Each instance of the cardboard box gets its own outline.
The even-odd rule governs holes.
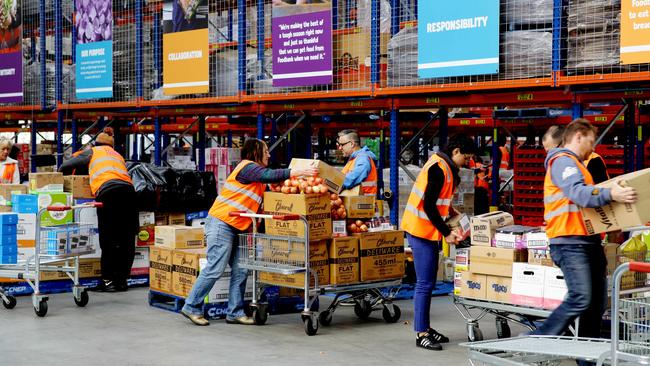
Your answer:
[[[512,281],[512,277],[487,276],[486,298],[488,301],[492,301],[506,303],[510,303]]]
[[[186,215],[183,213],[161,213],[157,212],[154,214],[155,222],[155,226],[177,225],[184,226],[185,224]],[[143,217],[146,221],[148,219]]]
[[[446,223],[451,230],[457,230],[462,237],[462,241],[470,235],[470,231],[471,226],[469,217],[465,214],[462,214],[451,217]]]
[[[144,247],[154,245],[155,241],[155,225],[147,225],[145,226],[141,226],[139,229],[136,240],[136,246],[140,247]]]
[[[461,291],[463,282],[463,272],[454,272],[454,295],[459,296],[461,295]]]
[[[199,259],[206,257],[206,249],[176,249],[172,251],[172,294],[185,298],[188,296],[198,276],[200,269]]]
[[[276,214],[296,214],[305,216],[309,224],[309,241],[315,241],[332,238],[331,202],[329,195],[320,195],[288,194],[273,192],[264,192],[264,211]],[[273,235],[299,237],[305,237],[304,223],[300,220],[285,221],[272,219],[265,219],[266,233]]]
[[[172,260],[172,249],[156,246],[150,248],[150,268],[149,272],[150,282],[150,289],[170,294],[172,293],[172,271],[173,267]]]
[[[28,190],[27,186],[18,184],[0,184],[0,205],[7,205],[12,202],[12,194],[26,194]]]
[[[375,196],[366,196],[362,195],[350,196],[345,196],[341,195],[347,214],[347,218],[367,218],[375,216],[375,210],[376,200]]]
[[[38,210],[51,206],[68,206],[72,205],[72,197],[70,193],[64,192],[40,192],[38,195]],[[45,211],[41,217],[41,226],[54,226],[73,223],[73,210],[69,210],[65,211]]]
[[[457,248],[455,251],[455,259],[454,257],[455,265],[455,270],[460,272],[465,271],[470,271],[470,254],[471,248]]]
[[[88,175],[75,175],[71,176],[64,176],[64,191],[71,193],[73,198],[93,198],[94,196],[91,191],[89,177]]]
[[[26,213],[34,214],[38,213],[38,196],[33,194],[12,194],[12,206],[13,212],[28,214]]]
[[[209,304],[227,302],[229,297],[229,289],[231,276],[231,272],[230,268],[227,268],[215,283],[213,287],[205,299],[206,303],[211,303]],[[244,300],[252,300],[253,285],[252,272],[247,279],[244,296]],[[207,263],[207,259],[202,258],[200,261],[200,268],[202,271]]]
[[[24,248],[35,248],[36,226],[36,214],[22,214],[18,213],[17,236],[17,242],[19,247]]]
[[[650,221],[650,168],[622,175],[601,183],[596,187],[609,188],[616,184],[632,187],[636,190],[638,199],[636,203],[632,204],[613,202],[605,206],[594,208],[581,208],[583,219],[588,233],[594,234],[619,230],[636,226],[640,226],[644,225]]]
[[[134,262],[133,262],[130,274],[132,276],[140,276],[149,274],[150,262],[150,252],[149,248],[136,248],[134,258]]]
[[[329,248],[330,278],[330,285],[336,285],[350,284],[359,282],[360,267],[359,262],[359,239],[356,237],[343,237],[341,238],[335,238],[330,241]]]
[[[139,225],[142,226],[152,225],[156,226],[156,214],[153,212],[139,212]]]
[[[461,272],[461,278],[462,284],[461,284],[459,296],[466,298],[479,299],[486,299],[487,293],[487,276],[482,274],[477,274],[470,272]]]
[[[477,246],[492,246],[492,239],[495,235],[496,229],[506,226],[514,224],[514,220],[512,215],[509,213],[498,211],[488,213],[472,217],[471,222],[471,244]]]
[[[85,259],[81,258],[79,264],[79,278],[96,278],[101,277],[101,264],[100,259]],[[70,279],[66,273],[60,272],[41,272],[39,276],[41,281],[66,280]],[[52,265],[63,266],[66,264],[63,262],[59,262]]]
[[[321,241],[311,242],[309,246],[310,268],[316,272],[318,277],[318,285],[320,286],[329,284],[330,278],[330,272],[327,239]],[[286,241],[278,241],[276,242],[271,242],[271,246],[275,248],[271,253],[264,253],[266,259],[268,255],[274,261],[281,263],[285,260],[293,261],[304,262],[304,245],[299,246],[302,248],[293,248],[290,251]],[[304,288],[305,275],[302,273],[291,275],[284,275],[275,273],[261,272],[259,275],[260,281],[274,285],[298,288]],[[310,275],[310,286],[315,286],[314,278]]]
[[[553,267],[554,265],[553,261],[550,255],[550,250],[546,249],[528,249],[528,263],[531,264]]]
[[[350,32],[338,33],[333,36],[334,53],[333,58],[335,77],[335,82],[338,88],[345,89],[354,89],[371,87],[371,41],[370,32],[362,28],[352,28]],[[387,48],[390,38],[390,34],[386,33],[382,33],[380,37],[380,60],[379,64],[380,76],[380,82],[384,83],[387,79]]]
[[[510,225],[497,229],[494,235],[494,246],[498,248],[525,249],[527,248],[527,243],[526,234],[540,230],[536,227],[532,227],[517,225]]]
[[[45,173],[29,173],[29,188],[31,191],[48,192],[63,192],[64,182],[63,174],[58,172],[47,172]]]
[[[526,263],[514,263],[512,269],[511,304],[542,308],[544,303],[544,283],[546,270],[546,266],[533,265]]]
[[[617,266],[618,266],[617,255],[620,244],[614,243],[604,243],[604,249],[607,262],[607,273],[613,273]]]
[[[530,249],[547,249],[549,245],[549,240],[544,230],[540,231],[526,234],[525,239],[526,237],[526,247]]]
[[[560,305],[563,301],[565,296],[568,291],[564,277],[564,276],[560,268],[550,267],[545,267],[544,286],[544,293],[543,307],[546,309],[554,309]]]
[[[478,246],[472,246],[470,254],[471,272],[489,275],[508,277],[512,274],[513,264],[519,262],[527,262],[527,250],[519,250]]]
[[[354,235],[359,238],[360,266],[360,282],[402,278],[405,270],[404,265],[404,231],[385,231],[380,232],[360,234]]]
[[[187,249],[200,248],[205,246],[204,241],[204,232],[203,228],[175,225],[169,225],[165,226],[155,226],[155,237],[154,241],[156,246],[161,246],[176,249]]]
[[[345,175],[341,172],[322,161],[318,160],[293,158],[288,167],[294,169],[298,168],[317,167],[319,172],[318,175],[323,179],[325,184],[330,192],[337,193],[341,192],[342,185],[345,179]]]

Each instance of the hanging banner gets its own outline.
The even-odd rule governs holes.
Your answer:
[[[274,6],[272,23],[273,87],[290,87],[332,84],[333,77],[332,46],[332,4],[325,4],[299,5],[290,5]]]
[[[0,2],[0,41],[0,103],[21,103],[23,100],[23,83],[22,28],[21,9],[22,3],[18,0],[4,0]]]
[[[499,0],[459,0],[442,2],[440,1],[418,0],[418,77],[425,78],[447,77],[499,73]]]
[[[75,93],[77,99],[111,98],[113,94],[113,43],[112,39],[113,23],[112,0],[75,0],[75,33],[76,51],[75,80],[76,78]]]
[[[164,95],[209,93],[209,41],[208,18],[208,7],[207,0],[165,0],[163,7],[163,90]]]
[[[650,0],[621,0],[621,26],[620,49],[620,59],[622,64],[650,63]]]

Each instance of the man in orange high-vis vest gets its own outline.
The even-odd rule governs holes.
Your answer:
[[[473,160],[479,158],[472,158],[467,166],[474,171],[475,176],[474,207],[474,215],[478,215],[486,213],[489,211],[489,190],[490,178],[488,175],[488,168],[484,167],[483,163]]]
[[[342,188],[345,189],[350,189],[360,185],[363,195],[377,195],[377,178],[378,178],[376,165],[377,157],[365,146],[361,147],[359,135],[356,130],[343,130],[338,134],[337,147],[342,152],[344,156],[350,158],[342,171],[346,176]]]
[[[625,188],[617,184],[608,189],[595,186],[592,177],[582,162],[592,154],[597,130],[585,119],[577,119],[567,126],[563,137],[564,147],[550,150],[545,162],[546,174],[544,185],[544,216],[546,223],[546,233],[550,241],[550,252],[554,263],[562,269],[568,290],[564,300],[540,327],[532,333],[543,335],[561,335],[576,318],[580,316],[579,336],[596,338],[600,337],[601,319],[605,309],[607,297],[606,284],[606,260],[599,235],[589,235],[582,217],[580,207],[600,207],[612,201],[632,203],[637,199],[635,189],[629,187]]]
[[[138,212],[135,204],[136,200],[136,194],[123,157],[113,147],[114,141],[112,128],[107,128],[96,136],[94,147],[75,153],[72,158],[64,162],[58,170],[67,175],[72,174],[76,171],[83,171],[87,170],[90,177],[90,188],[97,202],[101,202],[103,207],[97,209],[99,236],[99,244],[102,251],[101,256],[102,282],[97,290],[109,292],[119,292],[127,290],[127,280],[130,274],[135,254],[134,243],[139,224]]]
[[[455,211],[450,207],[455,188],[459,183],[458,169],[468,164],[471,157],[476,151],[475,143],[470,137],[459,135],[451,138],[448,144],[438,153],[433,154],[424,166],[415,182],[406,205],[401,223],[401,227],[406,233],[409,244],[412,250],[415,269],[417,278],[414,297],[414,329],[416,333],[416,346],[430,350],[442,350],[441,344],[450,340],[430,327],[430,315],[431,293],[435,285],[441,239],[445,238],[448,243],[455,244],[460,238],[456,232],[452,232],[445,222]]]
[[[600,155],[593,151],[588,158],[584,162],[584,164],[592,176],[595,184],[598,184],[605,181],[611,179],[608,173],[606,164],[604,160]]]

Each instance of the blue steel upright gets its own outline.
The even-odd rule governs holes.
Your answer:
[[[391,0],[391,35],[394,35],[393,36],[399,32],[400,18],[399,20],[400,8],[400,0]]]
[[[566,20],[563,16],[563,10],[567,0],[553,0],[553,18],[552,41],[552,60],[553,82],[554,86],[557,86],[556,73],[561,71],[564,62],[563,57],[563,53],[567,48],[562,46],[566,43],[566,37],[564,37],[566,28]]]
[[[246,82],[247,78],[246,71],[246,38],[247,34],[246,23],[246,0],[238,0],[238,65],[239,77],[238,82],[240,95],[246,94]]]
[[[161,166],[161,136],[161,124],[160,117],[156,116],[154,119],[154,164],[157,166]]]
[[[386,152],[385,150],[386,146],[385,135],[385,131],[383,128],[380,130],[379,151],[379,159],[377,167],[378,182],[377,199],[383,199],[382,195],[385,189],[384,188],[383,171],[385,167],[386,156]]]
[[[40,0],[39,26],[40,66],[41,76],[40,80],[41,94],[41,110],[46,110],[47,106],[46,89],[47,91],[46,64],[46,13],[45,0]],[[36,139],[34,135],[32,143],[33,155],[36,155]],[[32,166],[33,172],[35,172],[35,167]]]
[[[257,47],[258,71],[257,80],[263,80],[264,76],[264,64],[265,42],[265,17],[264,0],[257,0]]]
[[[205,171],[205,159],[206,137],[206,133],[205,116],[200,116],[198,120],[198,138],[197,145],[198,151],[198,167],[200,171]]]
[[[257,115],[257,137],[258,139],[263,140],[264,138],[264,128],[265,116],[261,113]]]
[[[62,65],[63,61],[62,36],[62,0],[54,0],[55,14],[55,94],[57,105],[57,132],[56,136],[57,148],[57,168],[60,167],[63,161],[63,145],[62,136],[64,128],[63,119],[63,112],[59,107],[58,103],[62,103],[62,95],[63,91],[62,86],[63,73]]]
[[[439,123],[439,145],[441,149],[447,144],[448,138],[448,111],[445,107],[441,107],[438,113]]]
[[[583,107],[581,103],[573,103],[572,106],[572,118],[574,119],[583,117]]]
[[[337,30],[338,28],[339,15],[338,10],[339,12],[338,5],[338,0],[332,0],[332,26],[333,30]]]
[[[372,0],[371,5],[371,84],[373,88],[380,82],[380,34],[380,4],[379,0]]]
[[[390,169],[390,189],[392,194],[391,198],[390,213],[390,218],[391,224],[395,225],[399,224],[399,164],[400,138],[398,120],[398,111],[392,107],[390,114],[390,145],[389,149]]]
[[[162,32],[161,17],[160,12],[157,11],[153,13],[153,28],[152,32],[153,40],[153,63],[154,69],[156,73],[156,77],[154,80],[154,90],[162,86]]]
[[[136,93],[137,99],[141,99],[143,96],[143,28],[143,0],[136,0],[135,8],[136,26]]]
[[[73,153],[79,150],[79,143],[78,130],[77,119],[72,117],[71,122],[71,126],[72,132],[71,130],[72,142],[72,151]]]

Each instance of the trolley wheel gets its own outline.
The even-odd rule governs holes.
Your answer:
[[[393,314],[392,315],[390,310],[388,306],[384,306],[382,311],[382,315],[384,319],[387,323],[395,323],[399,320],[401,316],[401,312],[400,308],[396,305],[392,305],[393,310]]]
[[[34,308],[35,312],[38,317],[43,317],[47,314],[48,308],[47,301],[45,300],[40,300],[40,301],[37,307]]]
[[[7,302],[3,301],[3,306],[7,309],[12,309],[16,306],[17,302],[15,297],[10,295],[6,295]]]
[[[80,307],[84,307],[88,304],[89,300],[89,296],[87,291],[82,291],[79,299],[78,300],[75,296],[74,299],[74,301],[77,306]]]
[[[312,336],[316,334],[318,330],[318,319],[310,316],[306,316],[308,317],[303,317],[304,327],[305,332],[308,336]]]
[[[263,325],[267,322],[268,318],[268,315],[265,308],[257,308],[257,307],[253,309],[253,317],[256,325]]]
[[[483,336],[482,332],[478,326],[478,324],[470,324],[472,325],[468,325],[468,341],[471,342],[483,341]]]
[[[361,319],[365,320],[369,318],[369,317],[372,312],[372,306],[369,301],[364,299],[364,300],[355,301],[354,309],[354,313]]]
[[[328,326],[331,324],[333,315],[331,311],[329,310],[325,310],[319,314],[319,323],[324,326]]]
[[[497,336],[499,339],[506,338],[510,338],[511,336],[511,330],[508,324],[507,320],[500,318],[496,318],[495,321]]]

